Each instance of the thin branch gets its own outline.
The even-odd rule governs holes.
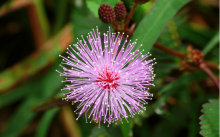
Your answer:
[[[208,68],[209,67],[211,69],[218,71],[219,71],[219,67],[218,69],[217,65],[213,64],[209,62],[204,61],[204,62]]]
[[[219,88],[219,82],[216,77],[206,65],[205,63],[201,63],[199,66],[200,70],[201,69],[208,75],[218,88]]]
[[[37,107],[32,110],[34,112],[39,112],[47,110],[51,108],[64,105],[73,101],[75,100],[71,100],[65,101],[67,100],[63,100],[60,98],[56,98],[58,99],[52,99],[48,101],[50,102],[46,102]]]
[[[155,42],[154,47],[159,49],[163,51],[171,54],[182,59],[186,58],[185,57],[185,55],[179,52],[168,48],[160,44],[156,43]]]
[[[184,59],[185,57],[185,55],[179,52],[168,48],[158,43],[156,43],[155,42],[154,47],[159,49],[163,51],[171,54],[177,57]],[[219,67],[218,69],[217,65],[211,63],[206,61],[204,61],[204,62],[208,68],[218,71],[219,71]]]
[[[125,19],[125,24],[124,28],[127,28],[134,13],[138,5],[139,4],[135,3],[134,4],[126,20]]]

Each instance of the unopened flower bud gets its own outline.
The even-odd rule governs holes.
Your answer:
[[[124,18],[126,14],[126,9],[124,4],[122,3],[117,3],[114,8],[114,11],[116,16],[116,20],[118,21],[122,21]]]
[[[108,23],[108,24],[115,20],[115,13],[111,6],[106,4],[103,4],[99,7],[98,12],[100,20],[104,23]]]

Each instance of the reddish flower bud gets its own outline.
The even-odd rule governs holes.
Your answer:
[[[187,61],[190,65],[197,66],[203,61],[203,55],[201,51],[199,50],[195,50],[197,49],[190,51],[187,56]]]
[[[114,11],[116,16],[116,20],[121,21],[123,20],[126,14],[126,9],[124,4],[122,3],[117,3],[114,8]]]
[[[102,4],[99,8],[98,11],[99,17],[102,22],[106,23],[110,23],[115,20],[115,13],[111,6],[106,4]]]

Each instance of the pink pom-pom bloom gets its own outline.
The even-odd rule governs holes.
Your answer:
[[[73,104],[79,102],[79,104],[75,112],[79,115],[77,119],[84,113],[87,121],[87,116],[92,122],[93,120],[100,124],[101,120],[109,125],[115,121],[120,120],[122,123],[122,116],[127,120],[127,116],[132,116],[146,108],[142,105],[147,104],[146,100],[151,98],[153,95],[146,90],[150,89],[146,86],[154,85],[151,83],[155,77],[152,66],[154,65],[153,60],[144,61],[151,54],[142,55],[142,51],[139,51],[140,46],[136,51],[132,52],[136,42],[127,41],[127,37],[123,45],[120,46],[123,36],[123,35],[111,33],[110,29],[104,36],[104,43],[102,43],[100,34],[97,27],[97,32],[94,31],[87,35],[88,42],[82,36],[82,40],[78,40],[77,44],[73,44],[74,47],[67,48],[68,57],[60,56],[64,59],[61,66],[64,71],[63,73],[58,71],[60,75],[66,77],[66,80],[61,82],[65,82],[68,84],[61,90],[71,90],[65,94],[66,96],[65,100],[74,99]]]

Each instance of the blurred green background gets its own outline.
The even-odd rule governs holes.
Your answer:
[[[137,38],[143,44],[143,48],[151,53],[157,60],[157,65],[155,65],[155,71],[156,77],[154,83],[156,86],[150,88],[150,92],[154,94],[153,100],[148,103],[146,111],[129,119],[129,123],[125,122],[116,124],[112,124],[108,127],[102,123],[99,130],[97,123],[86,123],[83,115],[77,122],[73,111],[78,106],[71,106],[71,102],[62,101],[63,93],[60,89],[64,86],[63,79],[55,70],[62,70],[59,66],[61,61],[58,57],[59,53],[65,55],[65,51],[68,45],[76,42],[76,38],[85,35],[98,25],[101,34],[107,31],[109,25],[101,22],[98,17],[98,9],[100,5],[106,3],[113,7],[117,3],[124,3],[128,13],[133,5],[132,0],[9,0],[1,0],[0,3],[0,111],[0,136],[5,137],[14,137],[18,136],[25,137],[33,136],[42,137],[46,136],[57,137],[63,136],[82,137],[125,137],[129,136],[140,137],[198,137],[200,132],[199,117],[204,113],[201,112],[202,104],[206,103],[210,99],[219,99],[218,88],[203,70],[196,69],[192,71],[181,70],[181,59],[151,46],[156,42],[187,55],[187,45],[192,44],[194,48],[201,50],[204,54],[204,60],[213,64],[218,67],[219,65],[219,47],[217,46],[219,42],[219,0],[172,0],[168,1],[160,0],[152,0],[145,4],[138,6],[130,23],[136,23],[136,30],[131,39],[133,40]],[[219,70],[212,70],[218,79],[219,74]],[[215,123],[219,118],[218,116]]]

